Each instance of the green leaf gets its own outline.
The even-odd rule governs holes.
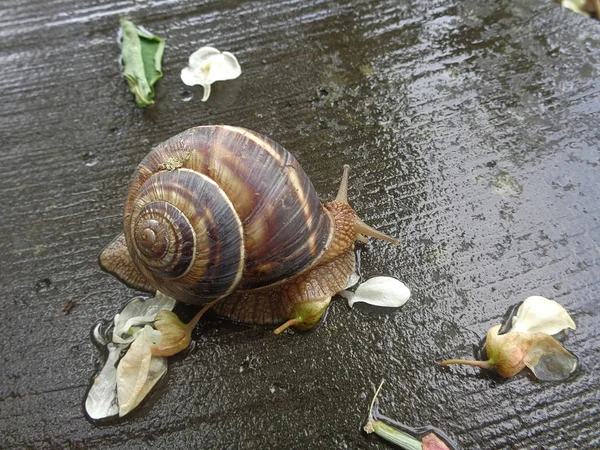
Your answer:
[[[124,75],[131,91],[135,96],[136,103],[138,107],[143,107],[154,104],[154,85],[162,76],[161,63],[165,45],[165,41],[158,37],[150,34],[137,28],[132,22],[125,19],[121,19],[122,43],[122,58],[124,66]]]

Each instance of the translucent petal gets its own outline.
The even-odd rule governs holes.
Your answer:
[[[542,333],[538,333],[532,336],[534,343],[529,350],[525,362],[537,378],[543,381],[560,381],[566,379],[574,372],[577,367],[578,363],[577,357],[562,347],[552,336]]]
[[[135,335],[130,335],[129,330],[132,326],[143,325],[152,322],[157,312],[161,310],[172,310],[177,302],[173,299],[158,291],[155,296],[151,298],[139,297],[134,297],[114,319],[115,326],[113,332],[113,342],[120,343],[130,343],[135,339]]]
[[[576,329],[576,325],[565,309],[555,301],[538,296],[532,296],[527,298],[519,308],[517,313],[512,320],[512,326],[509,332],[535,333],[545,333],[551,335],[558,333],[567,328]]]
[[[159,379],[167,372],[167,359],[162,357],[153,357],[151,353],[151,346],[160,340],[160,333],[147,325],[138,335],[117,367],[117,394],[119,409],[119,416],[123,416],[133,410],[146,396]]]
[[[403,282],[391,277],[374,277],[359,285],[355,293],[344,291],[339,294],[346,297],[350,308],[357,302],[363,302],[371,305],[385,307],[399,307],[405,304],[410,297],[410,290]]]
[[[117,400],[116,386],[117,372],[117,363],[121,352],[125,345],[121,344],[108,343],[108,357],[101,371],[95,379],[86,399],[85,406],[86,411],[90,418],[97,420],[117,415],[119,410]]]

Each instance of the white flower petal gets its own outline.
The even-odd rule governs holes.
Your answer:
[[[202,47],[190,55],[188,62],[191,69],[196,69],[200,68],[205,61],[211,56],[220,54],[221,52],[215,48],[207,46],[206,47]]]
[[[135,335],[129,335],[129,328],[136,325],[143,325],[152,322],[157,312],[163,309],[172,310],[177,302],[173,299],[158,291],[153,298],[137,297],[133,298],[114,319],[115,326],[113,332],[113,342],[118,343],[130,343],[135,339]]]
[[[196,72],[189,67],[182,68],[182,70],[180,75],[182,82],[188,86],[193,86],[203,84],[204,80],[204,76],[197,77]]]
[[[153,357],[151,353],[151,346],[160,340],[160,333],[147,325],[138,335],[117,367],[117,394],[119,409],[119,416],[123,416],[133,410],[145,397],[167,370],[167,359],[162,357]]]
[[[211,84],[216,81],[221,81],[235,79],[241,75],[241,68],[237,60],[234,55],[228,52],[223,52],[222,54],[209,57],[208,62],[209,66],[207,78],[207,81]]]
[[[565,309],[555,301],[539,296],[532,296],[527,298],[519,308],[516,315],[512,319],[512,326],[509,332],[536,333],[540,332],[552,335],[557,333],[567,328],[576,329],[576,325]]]
[[[395,278],[387,277],[374,277],[359,285],[356,291],[353,295],[348,295],[348,291],[344,291],[340,294],[346,297],[350,308],[354,303],[361,302],[376,306],[389,307],[399,307],[405,304],[410,297],[410,290],[405,284]]]

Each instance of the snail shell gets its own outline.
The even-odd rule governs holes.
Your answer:
[[[189,129],[154,148],[137,167],[128,191],[124,215],[124,233],[106,248],[100,256],[100,265],[131,286],[148,291],[159,290],[183,302],[200,304],[230,296],[220,309],[222,313],[241,321],[274,322],[286,319],[295,303],[328,299],[343,288],[354,267],[353,242],[361,232],[394,241],[363,224],[346,202],[347,170],[340,191],[341,200],[322,205],[309,179],[295,158],[279,144],[250,130],[226,126],[205,126]],[[327,281],[315,291],[315,277]],[[340,270],[338,260],[345,266]]]

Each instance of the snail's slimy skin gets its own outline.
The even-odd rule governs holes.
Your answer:
[[[337,199],[321,205],[313,186],[295,158],[280,145],[269,139],[246,129],[226,126],[204,126],[190,129],[162,143],[149,153],[136,169],[129,189],[124,211],[124,233],[112,242],[100,255],[100,266],[132,287],[147,291],[159,290],[180,301],[193,304],[203,304],[220,299],[213,308],[220,314],[240,322],[273,324],[291,320],[290,325],[315,324],[327,306],[332,296],[343,289],[354,268],[354,241],[361,238],[360,233],[398,242],[366,226],[347,203],[348,169],[346,165]]]

